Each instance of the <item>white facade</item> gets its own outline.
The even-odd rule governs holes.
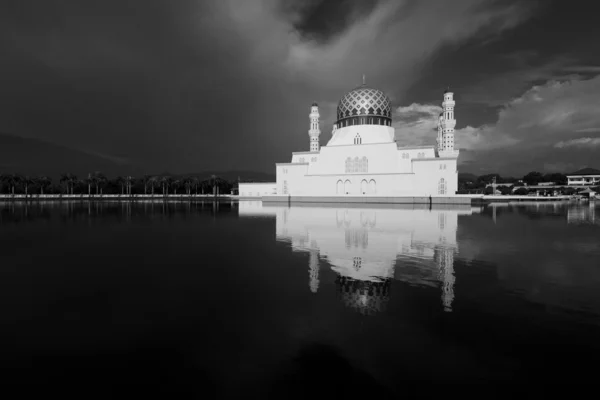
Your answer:
[[[276,184],[272,183],[239,183],[239,197],[260,197],[264,196],[277,194]]]
[[[600,171],[590,168],[586,168],[586,169],[578,171],[574,173],[566,176],[568,180],[568,185],[573,186],[593,186],[600,185]]]
[[[392,111],[390,102],[383,92],[363,85],[345,94],[340,101],[337,111],[337,120],[333,127],[332,135],[326,146],[319,148],[318,139],[320,134],[318,105],[313,103],[309,116],[310,151],[293,153],[290,163],[276,163],[276,191],[278,196],[301,196],[330,197],[365,196],[390,197],[417,196],[446,197],[453,196],[458,189],[457,160],[459,153],[454,147],[454,129],[455,125],[453,92],[445,91],[442,105],[444,110],[440,118],[437,145],[412,147],[403,146],[395,141],[395,130],[392,126]],[[249,192],[244,185],[240,185],[240,193]]]

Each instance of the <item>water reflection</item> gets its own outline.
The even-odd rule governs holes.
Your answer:
[[[569,224],[593,224],[600,225],[600,219],[596,217],[596,201],[589,201],[588,204],[584,204],[580,206],[576,207],[572,207],[568,209],[567,214],[567,220]]]
[[[458,250],[456,235],[459,215],[470,215],[477,210],[470,207],[455,207],[433,208],[409,206],[399,207],[350,206],[343,208],[324,205],[286,207],[263,205],[259,202],[240,202],[239,211],[241,216],[275,215],[276,221],[276,241],[290,243],[292,251],[309,253],[309,290],[316,294],[319,290],[321,261],[327,263],[336,274],[335,285],[338,296],[344,304],[364,314],[371,315],[385,310],[391,294],[391,280],[398,280],[415,285],[433,287],[440,289],[441,305],[445,311],[451,312],[456,278],[454,272],[454,257]]]

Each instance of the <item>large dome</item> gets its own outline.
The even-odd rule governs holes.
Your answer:
[[[337,119],[336,124],[340,127],[351,125],[391,125],[391,103],[388,97],[381,91],[376,89],[370,88],[363,84],[363,85],[349,92],[340,100],[337,110]]]

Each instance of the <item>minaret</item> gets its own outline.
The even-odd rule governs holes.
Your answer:
[[[444,113],[443,112],[439,114],[438,125],[438,135],[436,143],[437,143],[437,151],[439,152],[444,150],[443,145],[443,117]]]
[[[454,116],[455,101],[453,99],[453,93],[448,88],[444,92],[444,99],[442,105],[443,110],[442,114],[441,123],[442,132],[441,139],[441,148],[440,152],[443,152],[442,156],[457,156],[459,153],[454,151],[454,130],[456,123]]]
[[[319,117],[320,117],[318,109],[318,105],[316,102],[312,104],[311,111],[309,115],[310,123],[310,128],[308,132],[310,139],[310,152],[319,152],[319,136],[321,132],[319,126]]]

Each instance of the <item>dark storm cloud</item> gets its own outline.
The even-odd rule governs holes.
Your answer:
[[[561,68],[563,75],[594,74],[595,63],[572,54],[564,55],[570,61],[550,69],[547,50],[540,58],[528,60],[529,70],[515,61],[499,62],[492,54],[527,50],[526,46],[505,43],[532,16],[532,7],[518,2],[461,0],[452,2],[418,1],[312,1],[230,0],[214,1],[106,0],[101,2],[76,0],[4,1],[0,6],[0,50],[4,58],[0,64],[0,131],[59,143],[124,163],[136,164],[151,172],[238,169],[272,171],[273,162],[287,161],[290,151],[306,149],[309,105],[316,100],[321,106],[323,143],[329,139],[337,100],[366,74],[368,83],[385,90],[397,106],[407,110],[413,102],[421,105],[434,104],[422,114],[415,114],[413,124],[426,118],[439,104],[439,93],[448,83],[455,86],[460,105],[459,128],[495,124],[503,103],[530,88],[532,76],[543,82]],[[510,72],[518,83],[501,85]],[[481,95],[489,81],[491,89],[488,98]]]
[[[378,4],[378,0],[359,1],[361,0],[286,0],[281,3],[282,11],[289,16],[294,29],[299,32],[303,39],[325,42],[333,37],[342,33],[358,20],[368,17]]]

